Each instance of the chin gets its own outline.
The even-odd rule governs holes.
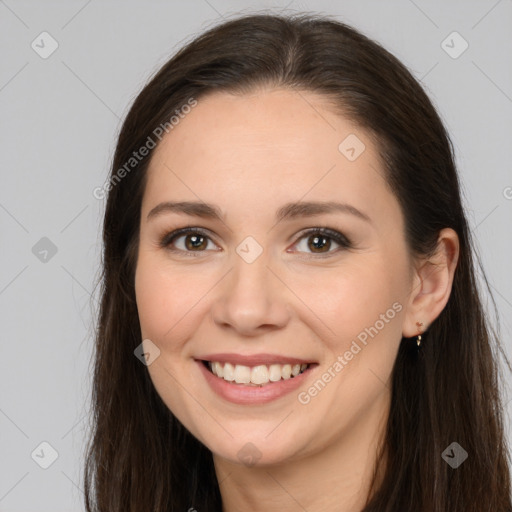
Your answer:
[[[263,467],[286,463],[292,459],[296,452],[296,441],[294,441],[295,446],[285,446],[279,441],[274,440],[270,441],[263,436],[257,439],[254,435],[234,440],[228,436],[220,442],[211,442],[206,445],[212,451],[213,455],[221,458],[233,464],[248,467]],[[294,436],[289,436],[288,439],[295,439]]]

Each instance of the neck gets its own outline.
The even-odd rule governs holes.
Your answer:
[[[367,411],[364,418],[360,418],[332,439],[325,439],[322,449],[309,450],[308,455],[294,456],[278,464],[249,467],[231,462],[216,455],[213,456],[215,468],[223,503],[223,512],[237,512],[241,510],[249,512],[274,512],[293,509],[311,512],[360,512],[368,498],[375,468],[378,468],[373,489],[378,489],[383,477],[386,458],[384,453],[382,464],[378,464],[378,456],[383,440],[389,409],[389,399],[377,403],[375,408]]]

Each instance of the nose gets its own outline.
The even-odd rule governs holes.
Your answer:
[[[290,321],[290,306],[287,301],[288,289],[281,279],[276,276],[276,271],[268,267],[269,263],[264,252],[261,256],[250,264],[236,254],[232,269],[219,285],[216,295],[212,303],[212,316],[214,323],[224,329],[230,329],[243,336],[255,336],[278,329],[282,328]]]

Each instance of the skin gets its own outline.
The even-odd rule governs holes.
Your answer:
[[[437,253],[429,260],[413,259],[404,239],[404,219],[397,201],[384,180],[381,162],[369,134],[332,110],[324,98],[314,93],[277,89],[263,89],[239,97],[219,92],[200,99],[197,105],[160,143],[151,161],[141,212],[140,240],[135,284],[142,338],[156,344],[161,354],[147,367],[158,394],[186,428],[212,451],[225,512],[298,510],[358,512],[364,504],[390,407],[390,376],[402,336],[412,337],[428,327],[442,311],[449,297],[459,250],[457,234],[451,229],[441,230]],[[314,375],[298,390],[265,405],[236,405],[217,396],[206,383],[193,356],[214,352],[285,354],[319,362]],[[355,356],[306,404],[299,403],[297,392],[305,391],[347,351],[358,335],[377,321],[396,302],[402,307]],[[347,213],[336,212],[275,223],[274,214],[284,203],[301,201],[336,201],[349,203],[370,217],[371,223]],[[163,201],[202,201],[216,204],[225,216],[224,222],[171,212],[147,219],[150,210]],[[202,227],[212,233],[199,251],[185,245],[186,236],[173,240],[178,254],[158,244],[170,231],[187,226]],[[316,251],[302,231],[324,225],[347,236],[354,246],[344,249],[332,240]],[[263,253],[251,264],[238,255],[235,248],[249,235],[263,248]],[[337,147],[351,133],[365,143],[365,151],[352,162]],[[259,459],[252,465],[243,463],[238,454],[249,442],[257,448]]]

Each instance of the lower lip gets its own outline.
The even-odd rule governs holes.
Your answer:
[[[216,376],[206,368],[202,361],[195,360],[199,367],[207,382],[215,393],[226,400],[234,403],[243,405],[254,404],[263,404],[277,399],[295,390],[304,383],[314,368],[309,367],[302,373],[292,378],[275,382],[270,382],[260,387],[234,383],[225,380]]]

